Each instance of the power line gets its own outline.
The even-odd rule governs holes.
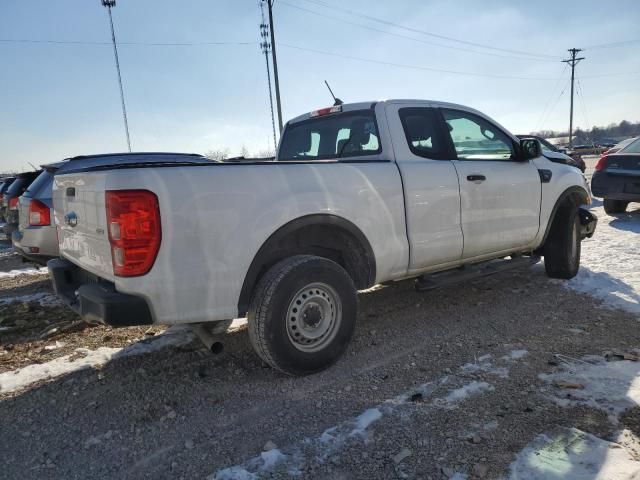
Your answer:
[[[354,11],[346,8],[341,7],[318,0],[305,0],[306,2],[321,6],[328,9],[342,11],[354,16],[363,18],[397,28],[449,41],[477,47],[486,49],[499,51],[507,53],[552,59],[559,59],[555,56],[546,54],[540,54],[529,52],[498,47],[459,39],[423,30],[412,28],[359,12]]]
[[[640,39],[630,39],[628,40],[620,41],[602,44],[596,45],[587,46],[582,49],[589,50],[602,49],[619,47],[634,43],[639,43]]]
[[[248,45],[257,45],[257,42],[171,42],[125,42],[119,41],[117,45],[146,46],[211,46]],[[68,45],[87,45],[110,46],[111,42],[98,41],[58,40],[44,40],[22,39],[0,39],[0,43],[31,44],[45,44]]]
[[[589,121],[587,113],[586,104],[584,97],[583,89],[579,78],[576,79],[577,83],[577,95],[581,102],[581,105],[583,114],[586,124],[586,129],[588,130],[591,124]]]
[[[400,64],[344,55],[288,44],[279,44],[289,48],[345,58],[371,63],[375,63],[404,68],[418,69],[444,73],[463,75],[487,77],[500,78],[507,78],[529,80],[554,80],[554,78],[544,77],[527,77],[491,74],[484,74],[471,72],[455,71],[420,66]],[[249,45],[254,46],[259,46],[259,42],[139,42],[126,42],[118,41],[118,46],[244,46]],[[50,44],[62,46],[72,45],[106,46],[111,45],[111,42],[90,41],[78,40],[51,40],[47,39],[43,40],[21,39],[0,39],[0,43],[11,44]],[[640,71],[634,72],[610,72],[602,74],[584,75],[580,77],[584,79],[617,76],[640,75]],[[281,0],[283,5],[285,2]]]
[[[546,115],[547,110],[556,90],[564,77],[564,73],[568,67],[566,63],[559,77],[554,85],[551,90],[551,94],[546,101],[541,115],[536,125],[535,131],[538,131],[542,126],[542,122],[543,118],[546,119],[545,115]]]
[[[568,77],[563,88],[558,96],[544,117],[540,124],[542,130],[542,125],[547,121],[550,116],[555,110],[559,102],[563,96],[569,86],[570,80]]]
[[[420,39],[410,36],[388,31],[354,22],[334,16],[321,13],[281,0],[280,4],[319,16],[324,18],[341,22],[350,25],[356,26],[360,28],[376,32],[425,44],[443,48],[477,54],[497,57],[540,62],[555,62],[556,60],[511,55],[507,55],[491,52],[485,52],[462,47],[453,46]]]
[[[479,73],[460,71],[441,69],[423,66],[403,64],[373,59],[342,54],[298,46],[284,43],[280,43],[280,46],[302,51],[306,51],[323,55],[331,56],[363,62],[403,68],[429,71],[433,72],[444,73],[467,76],[476,76],[494,78],[516,79],[523,80],[555,80],[555,78],[543,77],[528,77],[514,76],[485,73]]]

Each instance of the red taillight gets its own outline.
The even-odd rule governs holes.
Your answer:
[[[161,242],[161,227],[158,200],[155,194],[146,190],[115,190],[106,192],[106,208],[108,233],[111,249],[114,274],[121,277],[139,276],[148,273],[155,261]]]
[[[601,156],[595,166],[595,171],[601,171],[605,169],[607,164],[608,156],[606,155],[601,155]]]
[[[18,201],[18,197],[13,197],[9,199],[9,201],[8,205],[9,209],[17,209]]]
[[[35,199],[31,199],[29,206],[29,225],[34,226],[43,226],[50,225],[50,210],[48,206],[42,202]]]

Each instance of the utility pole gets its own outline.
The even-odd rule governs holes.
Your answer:
[[[269,99],[272,124],[274,147],[274,152],[277,148],[277,140],[274,113],[273,102],[273,98],[271,86],[271,81],[269,59],[269,55],[271,45],[268,41],[269,32],[268,25],[265,23],[263,3],[260,4],[261,10],[262,22],[260,25],[260,35],[262,39],[260,45],[261,49],[265,56],[268,84]]]
[[[571,67],[571,85],[570,108],[569,138],[569,148],[573,147],[572,146],[573,138],[573,119],[574,89],[575,67],[580,61],[585,59],[585,57],[576,57],[577,54],[583,50],[581,49],[572,48],[567,50],[571,53],[571,58],[561,61],[570,65]]]
[[[108,10],[114,53],[117,73],[120,91],[121,103],[124,123],[127,142],[128,150],[131,153],[131,144],[128,123],[126,111],[124,95],[117,49],[117,47],[111,10],[116,4],[116,0],[101,0],[102,5],[106,7]]]
[[[269,27],[271,38],[271,49],[274,73],[274,78],[277,110],[278,116],[279,131],[281,134],[283,127],[279,82],[276,52],[276,46],[274,28],[272,8],[275,0],[262,0],[262,2],[266,2],[268,6]]]

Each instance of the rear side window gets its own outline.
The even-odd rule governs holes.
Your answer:
[[[43,171],[29,186],[23,195],[27,197],[32,197],[36,196],[43,187],[48,184],[52,184],[53,174],[47,171]]]
[[[357,111],[336,114],[311,119],[289,125],[285,131],[279,150],[278,161],[308,161],[369,155],[374,155],[381,152],[379,134],[373,110],[361,110]]]
[[[511,160],[515,153],[512,139],[497,127],[485,119],[469,112],[443,109],[442,112],[458,158],[462,160]]]
[[[399,114],[409,148],[416,155],[433,159],[447,159],[448,155],[446,143],[443,138],[439,124],[439,115],[434,109],[428,108],[403,108],[399,110]]]
[[[7,194],[9,197],[18,196],[22,195],[28,185],[28,178],[17,178],[10,186],[8,190],[7,189]]]
[[[640,153],[640,139],[637,139],[622,149],[619,153]]]
[[[4,181],[0,187],[0,194],[4,194],[8,189],[13,181],[14,180],[10,180],[10,181]]]

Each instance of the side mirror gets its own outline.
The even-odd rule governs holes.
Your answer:
[[[520,159],[523,161],[527,161],[538,157],[541,155],[541,151],[540,144],[538,140],[533,138],[525,138],[520,140],[520,148],[521,152]]]

